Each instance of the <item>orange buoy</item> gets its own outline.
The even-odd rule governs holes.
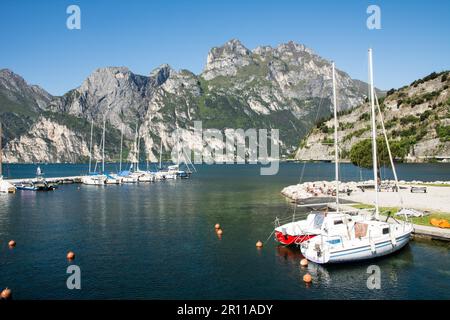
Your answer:
[[[216,223],[218,224],[215,224],[215,228],[216,230],[220,229],[220,224]]]
[[[75,256],[74,252],[70,251],[67,253],[67,258],[68,260],[72,260],[76,257]]]
[[[262,248],[263,246],[263,244],[260,240],[256,242],[256,247],[258,248]]]
[[[8,288],[6,288],[1,292],[0,297],[1,295],[1,299],[3,299],[7,300],[11,299],[12,293],[10,289]]]
[[[312,278],[310,274],[308,273],[303,276],[303,281],[306,283],[310,283],[312,282]]]
[[[304,258],[305,259],[301,259],[300,264],[302,267],[306,267],[308,264],[308,260]]]
[[[222,229],[218,229],[217,232],[218,235],[222,235],[223,234],[223,230]]]
[[[12,248],[16,246],[16,242],[14,240],[10,240],[8,244],[10,248]]]

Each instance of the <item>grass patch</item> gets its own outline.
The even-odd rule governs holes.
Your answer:
[[[421,217],[413,217],[409,219],[412,223],[419,225],[432,226],[430,220],[434,218],[439,219],[445,219],[450,220],[450,213],[437,212],[433,211],[428,215]],[[404,216],[395,216],[393,215],[401,209],[398,207],[380,207],[380,214],[386,218],[389,213],[393,216],[398,220],[404,220]],[[357,209],[374,209],[374,205],[365,204],[361,203],[355,204],[349,205]]]

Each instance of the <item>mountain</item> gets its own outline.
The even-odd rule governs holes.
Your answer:
[[[433,73],[397,90],[389,90],[386,97],[379,100],[387,133],[394,156],[398,161],[417,162],[440,160],[450,157],[450,70],[439,73]],[[338,135],[340,150],[340,157],[346,160],[350,159],[352,148],[362,141],[371,137],[370,107],[367,102],[349,111],[339,113],[339,128]],[[296,153],[296,159],[303,160],[334,160],[333,136],[334,132],[333,120],[329,117],[317,124],[305,138],[301,141],[300,146]],[[380,127],[378,123],[378,130],[381,137]]]
[[[31,124],[35,121],[39,113],[45,110],[48,104],[54,98],[48,93],[37,86],[31,86],[27,84],[23,78],[7,69],[2,69],[0,72],[0,114],[3,124],[3,135],[6,142],[26,133]]]
[[[314,124],[315,120],[330,114],[331,80],[331,63],[304,46],[291,42],[274,47],[264,46],[249,50],[240,41],[233,39],[223,45],[210,50],[204,70],[198,75],[186,70],[176,71],[168,65],[161,65],[146,76],[135,74],[125,67],[111,67],[99,68],[86,78],[80,86],[59,97],[53,97],[41,89],[27,84],[24,80],[7,70],[3,70],[0,85],[0,112],[5,126],[9,127],[8,117],[22,113],[29,113],[27,120],[8,129],[4,136],[6,161],[14,162],[55,161],[84,161],[88,155],[86,149],[90,128],[89,123],[93,120],[97,131],[101,129],[104,118],[108,128],[106,144],[108,159],[117,159],[120,130],[124,128],[125,144],[124,156],[128,156],[133,144],[137,124],[142,138],[142,154],[147,154],[151,161],[157,160],[161,139],[165,153],[169,152],[175,143],[169,134],[176,128],[192,130],[194,121],[201,120],[204,128],[215,128],[221,130],[228,128],[279,128],[282,154],[289,154],[295,150],[299,139],[303,137]],[[364,101],[366,88],[357,80],[353,80],[345,72],[337,71],[337,82],[340,89],[339,105],[343,111],[355,107]],[[197,146],[202,142],[191,139],[189,143],[192,147]],[[73,146],[64,151],[60,149],[62,145]],[[101,142],[97,136],[96,143]]]

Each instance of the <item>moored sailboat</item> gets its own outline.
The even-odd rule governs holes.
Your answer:
[[[349,262],[370,259],[390,254],[399,250],[409,242],[413,228],[412,224],[406,220],[407,216],[404,221],[396,221],[393,223],[387,221],[380,221],[378,198],[379,187],[376,139],[376,121],[375,102],[376,98],[374,90],[373,75],[372,50],[369,49],[368,59],[369,65],[370,101],[371,107],[372,129],[372,153],[374,180],[375,206],[374,214],[368,218],[358,221],[344,221],[339,225],[345,225],[347,233],[339,232],[342,226],[338,227],[331,225],[327,226],[326,231],[314,238],[302,243],[301,248],[302,253],[307,259],[320,264]],[[388,140],[385,132],[384,123],[382,126],[397,187],[398,187],[398,182]]]
[[[335,65],[333,61],[332,66],[333,112],[334,118],[334,136],[335,158],[335,187],[332,196],[335,196],[336,206],[336,212],[328,212],[328,210],[323,212],[317,211],[309,213],[306,219],[299,220],[295,221],[295,213],[292,221],[281,225],[279,219],[276,220],[274,233],[276,241],[284,245],[298,245],[313,238],[322,233],[326,225],[334,223],[335,219],[338,221],[361,220],[361,217],[353,212],[341,212],[339,205],[339,163],[338,140],[337,98],[335,72]],[[327,205],[325,202],[323,205]]]
[[[104,185],[105,183],[106,178],[104,175],[97,173],[95,169],[94,168],[94,172],[91,171],[92,161],[93,136],[93,133],[94,121],[92,118],[91,125],[90,139],[89,160],[89,165],[88,174],[84,176],[82,176],[81,181],[83,184],[90,185]],[[97,166],[97,162],[95,167],[96,168]]]

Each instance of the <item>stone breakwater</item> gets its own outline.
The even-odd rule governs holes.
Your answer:
[[[306,182],[286,187],[282,189],[281,194],[290,199],[295,201],[299,201],[312,198],[329,197],[335,196],[336,182],[334,181],[315,181],[313,182]],[[353,181],[339,183],[339,191],[344,195],[359,193],[367,187],[370,188],[374,185],[374,180],[367,180],[357,182]],[[450,187],[450,181],[437,181],[429,182],[417,180],[410,181],[400,180],[399,183],[400,187],[407,187],[416,185],[433,186],[446,186]],[[395,180],[383,180],[381,187],[382,191],[394,191]]]

